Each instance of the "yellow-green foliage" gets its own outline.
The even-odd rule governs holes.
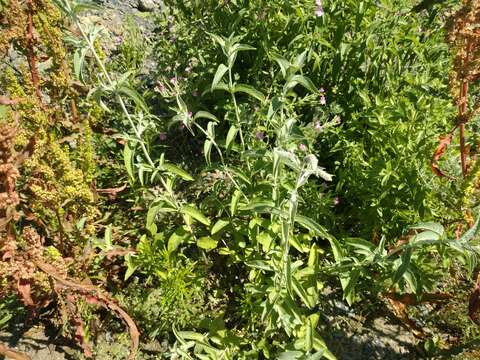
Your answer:
[[[55,223],[57,216],[62,218],[66,215],[78,219],[84,216],[91,220],[95,217],[95,211],[93,205],[93,196],[82,170],[77,168],[71,159],[71,155],[68,147],[60,145],[53,135],[48,136],[45,132],[39,131],[39,140],[35,146],[35,150],[31,158],[26,161],[25,166],[26,171],[30,173],[29,188],[36,201],[31,204],[34,211],[40,214],[51,223]]]
[[[464,212],[465,219],[469,222],[473,222],[473,219],[471,211],[474,207],[478,205],[478,198],[480,194],[480,161],[475,161],[464,183],[463,188],[462,209]]]
[[[101,113],[89,104],[84,104],[77,109],[77,95],[72,85],[70,74],[70,64],[67,57],[68,52],[64,44],[62,32],[63,20],[60,12],[50,0],[33,0],[33,19],[37,57],[48,59],[38,67],[41,94],[47,95],[42,101],[37,97],[27,62],[28,54],[24,47],[27,42],[25,30],[27,15],[27,8],[16,0],[12,0],[9,4],[10,9],[18,12],[19,25],[15,20],[1,21],[3,39],[0,35],[0,45],[7,41],[11,44],[24,44],[15,49],[24,56],[18,73],[6,68],[0,78],[0,92],[12,99],[20,100],[9,114],[12,122],[14,112],[19,115],[20,127],[16,141],[16,148],[21,149],[33,143],[33,153],[23,164],[21,182],[25,185],[21,191],[27,196],[26,206],[31,213],[48,227],[48,231],[63,231],[65,226],[71,226],[81,218],[86,218],[86,231],[94,232],[93,221],[97,214],[91,186],[95,175],[95,161],[90,124],[94,124]],[[23,28],[22,33],[16,28]]]

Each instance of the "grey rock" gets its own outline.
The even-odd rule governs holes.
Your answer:
[[[153,0],[138,0],[138,4],[137,7],[140,11],[147,12],[152,12],[156,10],[160,7],[160,5],[159,1]]]

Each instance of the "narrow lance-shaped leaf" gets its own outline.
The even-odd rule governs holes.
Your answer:
[[[226,65],[222,64],[220,64],[215,74],[214,78],[212,82],[211,88],[212,90],[216,89],[218,84],[222,79],[225,74],[228,70],[228,68]]]
[[[234,86],[234,92],[240,92],[245,93],[250,96],[255,98],[260,101],[263,102],[265,101],[265,97],[262,92],[261,92],[257,90],[253,87],[249,85],[243,84],[238,84]]]
[[[163,167],[164,170],[181,177],[183,179],[187,181],[193,181],[194,179],[193,177],[184,170],[177,166],[171,163],[164,163],[162,167]]]
[[[226,141],[226,148],[229,150],[231,147],[232,143],[236,136],[239,130],[235,125],[231,125],[231,126],[227,134]]]
[[[393,285],[399,282],[409,268],[412,252],[412,248],[407,248],[403,253],[401,257],[401,261],[400,265],[394,275],[393,280],[392,278],[393,284]]]
[[[208,226],[210,225],[210,220],[206,217],[195,207],[191,205],[185,205],[181,210],[181,212],[190,216],[194,219]]]

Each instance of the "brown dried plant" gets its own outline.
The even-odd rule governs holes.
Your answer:
[[[467,176],[470,167],[469,150],[465,143],[465,126],[480,111],[480,99],[477,99],[472,103],[469,93],[469,87],[480,79],[480,0],[463,0],[460,9],[451,17],[447,26],[447,35],[446,39],[450,46],[453,57],[453,66],[450,75],[450,88],[452,96],[458,108],[458,112],[455,125],[450,134],[441,139],[433,157],[431,163],[432,169],[437,176],[446,176],[440,169],[437,163],[444,153],[451,140],[453,133],[459,128],[459,135],[461,166],[463,178]]]
[[[79,132],[86,128],[85,133],[89,133],[89,115],[82,114],[71,79],[61,27],[63,20],[58,10],[50,0],[10,0],[0,14],[0,57],[15,49],[18,61],[22,61],[16,74],[3,72],[0,82],[0,105],[9,107],[6,119],[0,119],[0,298],[15,293],[34,317],[46,304],[55,303],[62,318],[70,319],[74,334],[87,356],[92,356],[92,352],[85,340],[83,323],[77,305],[80,301],[105,308],[124,321],[129,330],[132,342],[130,358],[134,358],[139,342],[139,332],[132,318],[104,291],[90,280],[79,262],[74,260],[82,251],[81,244],[69,238],[66,228],[83,216],[93,219],[96,210],[93,201],[94,197],[90,189],[93,178],[90,170],[79,169],[75,163],[91,161],[92,156],[73,160],[68,147],[63,147],[56,134],[72,133],[81,139]],[[23,359],[28,358],[0,344],[0,355],[13,356]],[[49,58],[51,65],[48,72],[41,72],[37,67],[38,62]],[[86,228],[91,235],[96,229],[90,224]],[[47,245],[55,250],[49,252]],[[23,184],[21,188],[17,188],[18,183]],[[81,151],[82,156],[89,151]],[[16,16],[3,16],[8,13]]]

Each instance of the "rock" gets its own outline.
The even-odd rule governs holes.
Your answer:
[[[152,12],[156,10],[160,7],[160,3],[158,1],[154,0],[138,0],[137,8],[141,11],[146,12]]]

